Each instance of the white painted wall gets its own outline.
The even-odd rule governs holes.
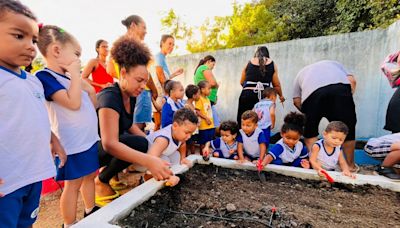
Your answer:
[[[385,30],[380,29],[370,31],[312,38],[265,44],[268,48],[272,59],[276,62],[284,95],[287,99],[284,109],[281,104],[277,106],[277,127],[274,132],[280,128],[285,114],[295,109],[292,103],[292,83],[298,71],[305,66],[314,62],[325,59],[336,60],[344,64],[347,69],[355,74],[357,81],[357,90],[355,96],[356,109],[358,121],[356,132],[356,138],[364,138],[380,136],[389,133],[383,130],[387,105],[394,91],[389,85],[380,70],[380,65],[384,58],[390,53],[400,49],[400,20]],[[213,55],[216,59],[217,63],[214,73],[220,85],[217,108],[220,116],[223,120],[230,119],[236,120],[238,100],[241,90],[239,82],[242,70],[256,50],[257,46],[244,47],[168,58],[168,62],[171,72],[181,66],[185,69],[185,76],[178,77],[185,85],[193,82],[193,76],[195,68],[201,58],[209,54]]]

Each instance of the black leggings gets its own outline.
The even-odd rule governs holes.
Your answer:
[[[106,166],[103,170],[99,175],[99,180],[103,183],[109,183],[110,179],[129,166],[131,163],[119,159],[114,157],[105,151],[102,146],[102,143],[99,143],[99,157],[100,167]],[[146,153],[148,148],[148,143],[147,139],[141,136],[125,134],[120,136],[119,141],[124,144],[131,148],[141,152]]]
[[[258,96],[259,95],[252,90],[248,89],[246,90],[242,90],[241,95],[240,93],[238,108],[237,120],[239,127],[240,129],[241,127],[241,116],[245,111],[253,109],[255,104],[259,102]]]

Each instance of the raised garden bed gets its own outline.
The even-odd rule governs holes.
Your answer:
[[[394,227],[400,224],[400,193],[369,185],[358,186],[336,183],[332,186],[328,186],[325,182],[298,179],[269,172],[266,173],[267,183],[261,183],[258,178],[257,172],[222,168],[211,165],[197,165],[181,176],[181,183],[173,188],[164,188],[143,204],[133,209],[128,216],[117,221],[117,225],[123,227],[268,227],[273,207],[278,210],[272,221],[272,227]]]

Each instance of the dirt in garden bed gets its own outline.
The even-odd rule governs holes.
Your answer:
[[[337,184],[330,186],[324,182],[304,180],[288,177],[272,173],[266,173],[267,183],[261,183],[258,178],[257,172],[221,168],[212,165],[206,166],[197,165],[182,176],[179,185],[172,188],[164,188],[149,200],[133,210],[129,216],[120,220],[118,224],[122,227],[269,227],[272,208],[276,208],[277,212],[272,220],[272,227],[400,227],[400,193],[395,192],[368,185],[360,186]]]

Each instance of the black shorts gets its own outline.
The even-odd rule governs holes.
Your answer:
[[[318,89],[311,94],[303,103],[301,109],[306,116],[306,123],[303,137],[310,138],[318,136],[318,127],[321,119],[324,117],[328,119],[328,121],[342,121],[348,126],[349,130],[346,140],[355,140],[355,128],[357,120],[356,117],[355,106],[351,90],[351,86],[348,84],[333,84]]]

